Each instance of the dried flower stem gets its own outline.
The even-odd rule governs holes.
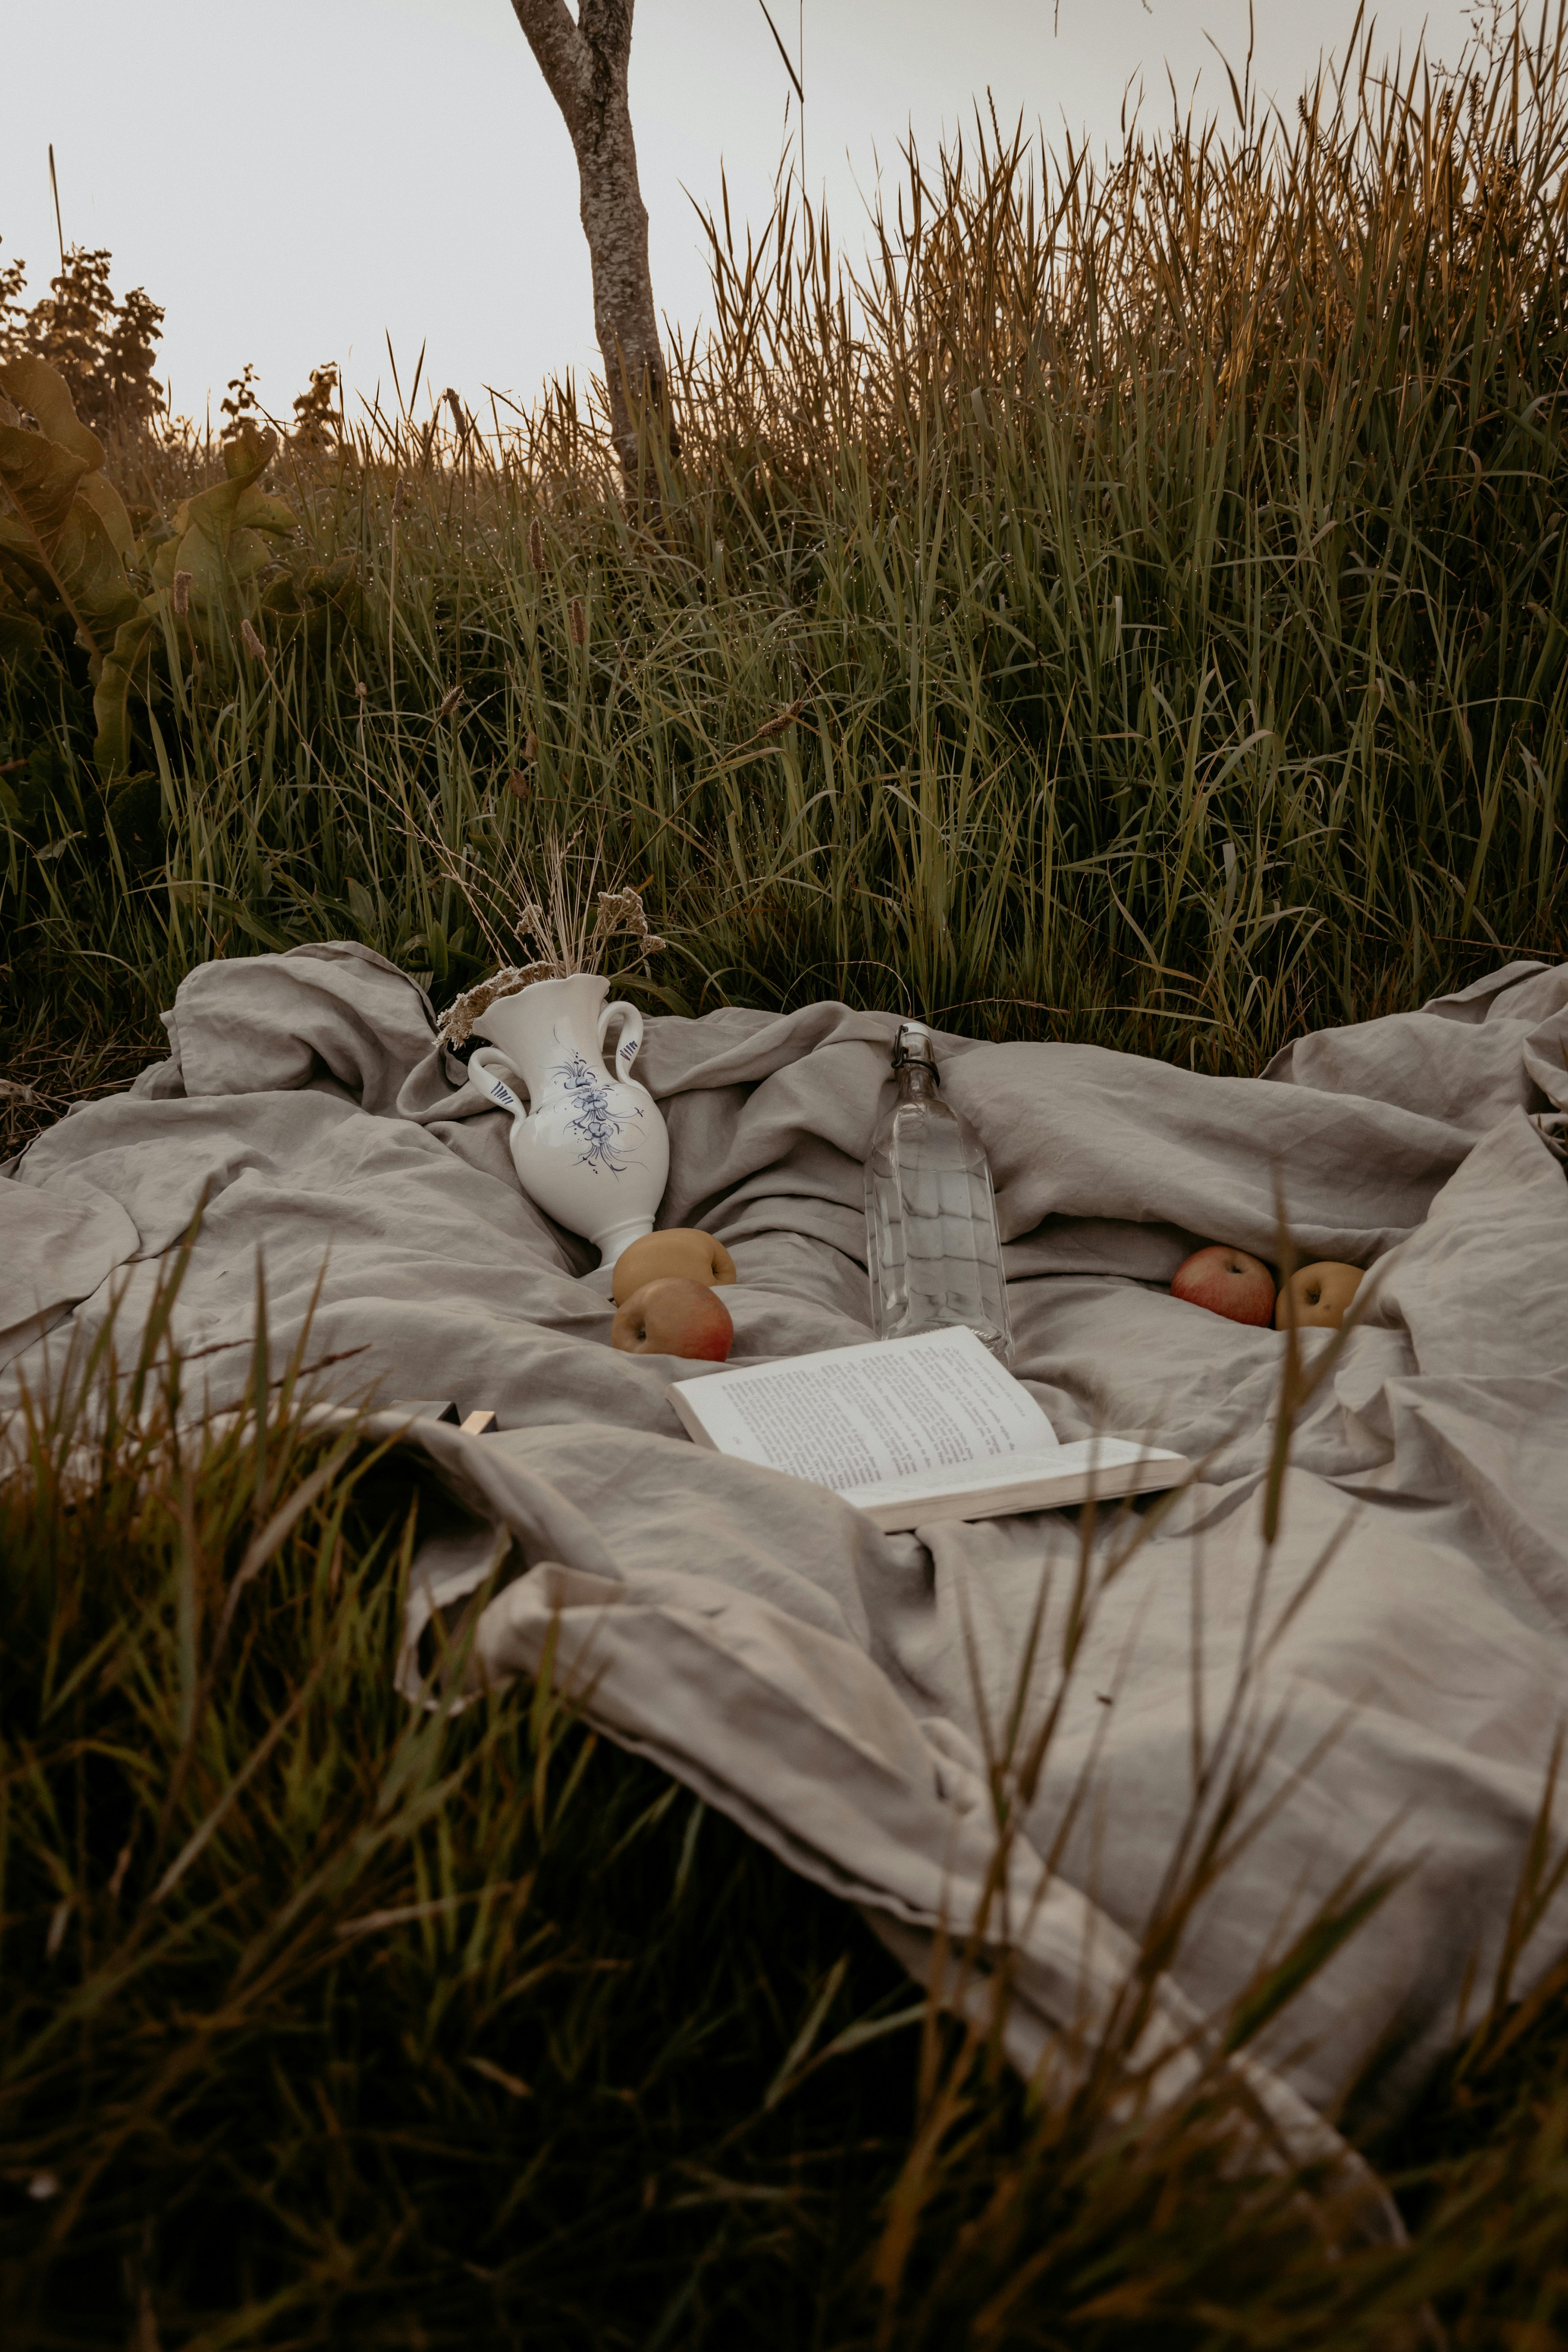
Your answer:
[[[636,941],[645,962],[667,943],[651,931],[640,894],[631,887],[598,889],[603,853],[602,841],[587,852],[574,835],[564,841],[552,834],[544,847],[545,881],[542,893],[514,854],[509,856],[499,877],[479,877],[468,858],[426,837],[441,867],[463,897],[501,968],[455,1001],[444,1016],[437,1034],[443,1043],[457,1045],[466,1042],[478,1017],[493,1003],[537,981],[597,971],[612,940],[627,936]],[[516,946],[532,946],[535,957],[519,963],[510,961],[505,934]]]

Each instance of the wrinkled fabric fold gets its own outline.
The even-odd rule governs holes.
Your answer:
[[[1100,1429],[1176,1447],[1198,1466],[1185,1494],[1131,1514],[1047,1513],[887,1538],[836,1496],[691,1447],[663,1398],[667,1381],[704,1368],[615,1353],[593,1252],[521,1196],[500,1117],[471,1090],[416,988],[380,957],[345,944],[200,968],[177,992],[167,1061],[40,1136],[0,1186],[0,1399],[46,1384],[114,1311],[121,1355],[199,1202],[206,1202],[172,1327],[218,1409],[247,1379],[258,1256],[278,1370],[302,1339],[325,1398],[447,1397],[499,1415],[497,1437],[419,1430],[459,1519],[426,1528],[400,1676],[412,1695],[448,1607],[481,1678],[534,1673],[552,1625],[591,1717],[689,1781],[796,1868],[861,1905],[914,1955],[973,1900],[996,1835],[985,1796],[999,1746],[1056,1727],[1015,1822],[1029,1990],[1019,2050],[1083,2028],[1144,1935],[1192,1809],[1239,1773],[1242,1851],[1194,1907],[1161,1995],[1173,2048],[1223,2019],[1243,1988],[1361,1868],[1389,1875],[1383,1902],[1260,2038],[1249,2062],[1289,2116],[1392,2110],[1461,2023],[1461,1995],[1494,1972],[1568,1685],[1568,1181],[1531,1119],[1568,1106],[1568,968],[1517,964],[1418,1011],[1298,1040],[1258,1079],[1216,1079],[1089,1046],[938,1038],[944,1088],[982,1137],[995,1172],[1020,1373],[1067,1440]],[[826,1004],[651,1020],[640,1067],[669,1125],[672,1169],[660,1222],[707,1224],[735,1255],[735,1363],[860,1342],[868,1332],[860,1162],[884,1100],[896,1017]],[[1273,1551],[1260,1531],[1286,1341],[1173,1299],[1168,1278],[1191,1247],[1218,1239],[1274,1259],[1282,1202],[1296,1253],[1368,1265],[1362,1323],[1346,1342],[1304,1334],[1303,1362],[1330,1367],[1298,1419]],[[1568,1898],[1557,1897],[1521,1959],[1521,1990],[1568,1946]],[[1086,1573],[1096,1598],[1086,1630],[1074,1598]]]

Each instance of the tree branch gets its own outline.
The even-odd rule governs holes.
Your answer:
[[[566,123],[575,149],[582,131],[584,111],[591,100],[593,72],[588,47],[564,0],[511,0],[514,13]]]

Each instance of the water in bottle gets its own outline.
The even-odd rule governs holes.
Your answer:
[[[967,1326],[1005,1365],[1012,1362],[1013,1346],[991,1174],[984,1149],[963,1119],[942,1100],[931,1038],[919,1024],[904,1023],[899,1030],[892,1064],[898,1083],[898,1099],[877,1130],[866,1165],[868,1242],[875,1329],[879,1339],[899,1338],[945,1327]]]

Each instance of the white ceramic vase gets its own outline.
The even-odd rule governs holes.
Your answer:
[[[495,1002],[473,1023],[474,1030],[491,1044],[474,1050],[468,1066],[470,1085],[511,1116],[510,1150],[522,1189],[549,1216],[595,1243],[606,1267],[634,1241],[652,1231],[668,1172],[668,1136],[661,1115],[648,1090],[629,1076],[643,1038],[643,1014],[625,1000],[605,1003],[609,982],[600,975],[582,974],[537,982]],[[606,1032],[617,1013],[623,1017],[611,1072],[603,1059]]]

